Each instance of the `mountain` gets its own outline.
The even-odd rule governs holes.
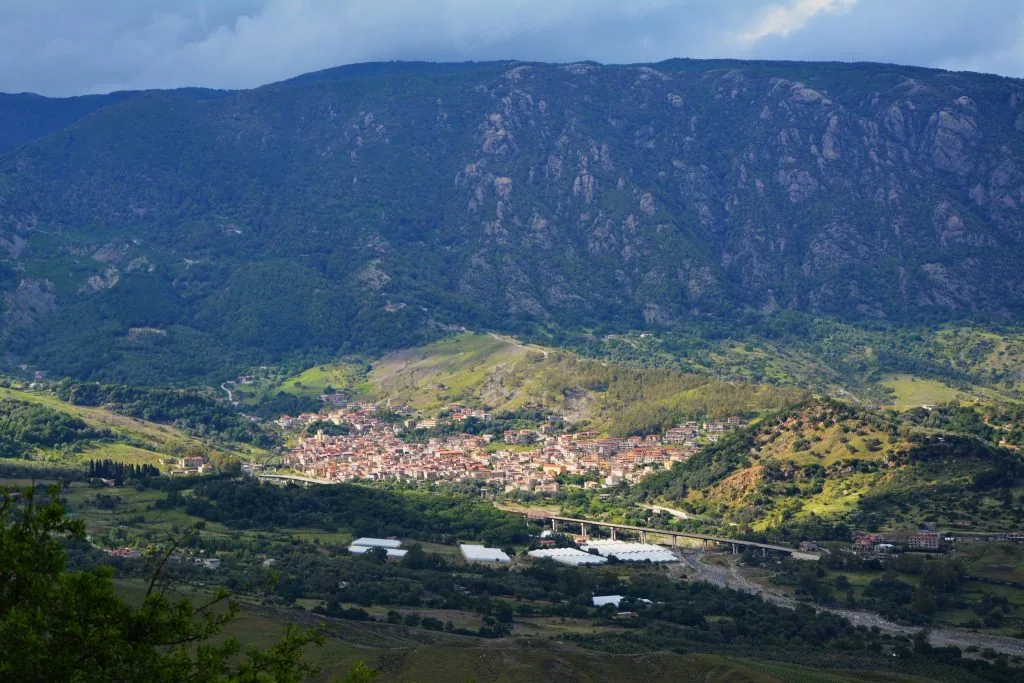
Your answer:
[[[1013,320],[1024,308],[1024,81],[890,65],[672,60],[652,65],[542,64],[511,62],[450,64],[395,63],[346,66],[243,92],[159,91],[120,94],[84,103],[36,98],[10,109],[26,123],[0,143],[0,231],[3,338],[8,362],[28,361],[56,372],[121,381],[168,381],[246,362],[398,347],[426,341],[452,325],[521,332],[536,327],[600,330],[671,326],[788,311],[855,321]]]
[[[92,95],[63,98],[48,98],[28,93],[16,94],[0,93],[0,155],[9,152],[24,144],[67,128],[88,115],[102,108],[113,105],[136,95],[134,91],[119,91],[104,95]],[[225,92],[196,88],[186,88],[175,91],[176,95],[203,99],[223,96]]]

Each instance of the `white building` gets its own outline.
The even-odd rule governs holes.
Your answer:
[[[402,543],[400,540],[394,539],[384,539],[368,537],[363,537],[353,540],[351,546],[377,547],[397,549],[401,547]]]
[[[616,608],[624,597],[621,595],[610,595],[606,596],[594,596],[592,600],[593,606],[600,607],[609,604],[613,604]]]
[[[384,548],[388,558],[400,558],[405,556],[408,551],[394,548],[386,548],[382,546],[357,545],[353,544],[348,548],[351,553],[356,554],[364,554],[375,548]]]
[[[593,565],[603,564],[607,562],[606,558],[601,556],[588,553],[575,548],[553,548],[551,549],[541,549],[529,551],[528,555],[535,558],[547,558],[559,563],[572,566]]]
[[[625,562],[638,562],[649,561],[653,563],[667,563],[679,561],[676,555],[666,548],[654,544],[599,540],[591,541],[585,545],[581,546],[583,550],[594,550],[604,557],[614,556],[619,560]]]
[[[508,563],[512,559],[503,551],[496,548],[488,548],[482,545],[466,544],[460,544],[459,548],[463,556],[467,561],[474,562],[487,562]]]
[[[609,604],[611,604],[618,607],[625,596],[619,595],[610,595],[606,596],[594,596],[592,600],[593,606],[600,607]],[[646,604],[652,604],[651,601],[643,598],[638,598],[637,601]]]

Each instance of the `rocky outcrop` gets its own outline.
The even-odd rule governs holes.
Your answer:
[[[3,294],[3,325],[0,329],[0,333],[23,327],[30,327],[36,324],[47,316],[55,313],[58,309],[55,287],[49,280],[33,278],[22,278],[14,290]]]

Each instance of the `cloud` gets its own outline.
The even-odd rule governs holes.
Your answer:
[[[796,0],[791,6],[773,5],[765,9],[756,24],[738,36],[739,42],[749,45],[771,35],[786,37],[805,27],[812,18],[821,13],[833,13],[847,11],[855,5],[858,0]]]
[[[1024,4],[999,0],[745,0],[335,0],[107,0],[91,3],[68,0],[0,0],[0,91],[64,95],[130,89],[200,86],[222,88],[251,87],[307,72],[353,62],[396,59],[449,60],[514,59],[548,61],[654,62],[672,57],[885,61],[1024,76]]]

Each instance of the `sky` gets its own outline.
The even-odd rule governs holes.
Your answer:
[[[1020,0],[0,0],[0,91],[63,96],[133,89],[182,87],[247,88],[338,65],[381,60],[453,61],[507,59],[564,62],[590,60],[606,63],[654,62],[674,57],[864,61],[887,62],[1024,77],[1024,3]]]

